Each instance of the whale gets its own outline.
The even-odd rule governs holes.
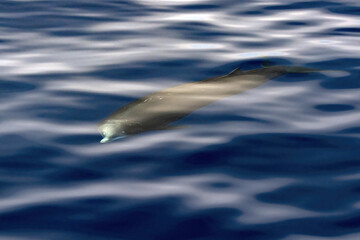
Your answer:
[[[157,130],[164,130],[182,128],[172,123],[183,118],[193,112],[218,100],[234,95],[238,94],[261,85],[270,80],[289,73],[304,73],[313,72],[316,70],[298,66],[269,66],[256,69],[243,71],[238,68],[225,75],[214,77],[199,81],[192,82],[161,90],[142,97],[118,109],[98,124],[98,131],[103,137],[100,143],[107,143],[115,140],[142,133]]]

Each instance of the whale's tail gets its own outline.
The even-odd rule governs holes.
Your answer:
[[[305,73],[318,72],[322,70],[311,68],[300,66],[286,66],[282,65],[278,66],[278,67],[282,68],[283,72],[285,70],[286,73]],[[263,68],[271,68],[272,66],[270,61],[266,56],[265,59],[262,64],[261,64]]]
[[[288,73],[308,73],[321,71],[318,69],[310,68],[299,66],[284,66],[285,71]]]

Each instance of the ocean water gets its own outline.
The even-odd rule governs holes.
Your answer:
[[[84,1],[0,0],[0,240],[188,240],[271,240],[360,240],[360,56],[360,0],[301,1],[297,0],[162,0],[90,0]],[[274,65],[302,66],[327,70],[308,74],[285,75],[244,93],[220,100],[197,111],[180,120],[177,124],[188,126],[181,129],[148,132],[106,144],[100,144],[101,137],[96,128],[96,124],[120,107],[149,93],[172,86],[225,74],[238,67],[246,70],[260,68],[264,62]]]

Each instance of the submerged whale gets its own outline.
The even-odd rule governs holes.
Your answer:
[[[154,130],[160,130],[178,128],[170,124],[186,116],[194,111],[218,100],[229,96],[238,94],[242,92],[256,87],[271,79],[275,78],[288,73],[304,73],[315,71],[309,68],[293,66],[271,66],[258,69],[243,71],[238,68],[225,75],[211,78],[200,81],[188,83],[158,91],[138,99],[122,107],[98,124],[98,130],[104,138],[99,142],[104,143],[128,136]]]

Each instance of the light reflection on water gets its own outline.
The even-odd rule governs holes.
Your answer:
[[[358,21],[359,6],[357,1],[228,1],[152,1],[148,0],[71,2],[65,1],[5,1],[0,2],[0,71],[0,239],[266,239],[346,239],[358,239],[359,149],[359,66]],[[100,144],[96,124],[117,108],[154,91],[227,73],[240,65],[244,70],[259,68],[265,59],[276,65],[298,65],[328,70],[327,72],[293,76],[283,76],[242,94],[227,98],[205,107],[182,119],[179,124],[190,126],[183,129],[150,132],[104,145]]]

